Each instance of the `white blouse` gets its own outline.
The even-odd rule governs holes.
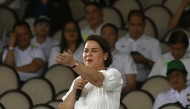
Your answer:
[[[122,78],[121,80],[121,75],[118,70],[114,69],[115,68],[111,68],[107,70],[103,70],[99,71],[105,76],[102,87],[97,87],[90,83],[87,83],[84,88],[78,101],[75,102],[75,104],[74,109],[119,109],[120,103],[120,95],[123,83]],[[75,78],[70,88],[70,89],[65,96],[64,95],[62,99],[64,103],[64,101],[71,92],[73,90],[73,86],[76,79]],[[77,79],[79,78],[81,78],[82,77],[78,77]]]

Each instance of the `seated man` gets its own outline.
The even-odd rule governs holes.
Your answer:
[[[85,27],[87,28],[82,29],[81,33],[83,38],[83,41],[85,41],[88,36],[91,35],[100,35],[100,31],[102,26],[105,24],[103,20],[103,10],[101,4],[100,4],[96,2],[90,2],[86,4],[85,9],[86,14],[85,16],[87,21],[89,25],[90,26]]]
[[[145,16],[142,10],[131,10],[129,13],[127,21],[128,33],[127,35],[119,39],[117,43],[116,44],[116,48],[121,51],[124,52],[129,55],[131,54],[131,55],[134,60],[135,61],[138,72],[136,78],[136,79],[140,86],[142,82],[145,81],[149,74],[151,69],[154,64],[155,61],[159,58],[162,53],[161,45],[160,44],[158,40],[145,34],[144,35],[145,21]]]
[[[169,62],[167,66],[167,72],[166,74],[169,81],[172,87],[171,89],[165,92],[160,93],[156,98],[153,108],[153,109],[157,109],[163,105],[169,103],[174,103],[179,102],[182,106],[187,108],[188,107],[190,106],[190,98],[189,100],[190,92],[190,86],[186,86],[187,76],[188,73],[184,65],[181,61],[177,60],[173,60]]]
[[[21,22],[17,22],[13,27],[13,32],[10,37],[9,42],[9,46],[8,50],[5,50],[3,54],[3,63],[11,66],[16,69],[16,70],[19,74],[21,81],[25,81],[30,78],[37,76],[40,76],[42,72],[45,60],[45,57],[43,52],[41,49],[33,47],[34,46],[30,45],[31,33],[28,23],[27,23],[23,21],[19,21]]]
[[[190,66],[189,68],[190,62],[190,54],[187,50],[187,48],[189,45],[188,38],[186,34],[182,31],[178,30],[180,31],[176,31],[172,33],[169,39],[170,52],[162,55],[156,62],[153,67],[149,76],[149,77],[153,76],[158,75],[166,76],[167,63],[171,61],[172,60],[181,60],[184,64],[185,65],[188,72],[190,72]],[[188,85],[190,82],[190,75],[188,75],[187,78],[188,82],[187,80]]]
[[[123,86],[121,94],[123,95],[132,90],[136,89],[136,79],[135,79],[137,72],[136,66],[131,56],[126,54],[119,51],[115,48],[115,44],[119,37],[118,36],[118,30],[116,26],[112,24],[108,23],[103,26],[101,30],[101,36],[106,39],[109,43],[110,48],[112,52],[113,59],[113,63],[108,67],[111,68],[116,68],[121,74],[121,75],[123,82]]]
[[[35,30],[36,34],[36,36],[33,36],[35,37],[31,39],[31,44],[36,47],[42,47],[40,48],[44,51],[46,60],[50,59],[49,58],[49,57],[51,50],[54,46],[58,46],[60,43],[60,42],[49,37],[50,29],[51,29],[50,25],[51,27],[50,19],[48,17],[44,16],[41,16],[35,20],[34,25]]]

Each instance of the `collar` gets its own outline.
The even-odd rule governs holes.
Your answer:
[[[180,93],[184,92],[189,92],[190,90],[190,86],[187,86],[187,87],[180,92]],[[172,87],[170,92],[173,94],[178,93],[179,93],[178,91],[173,89]]]
[[[189,55],[188,55],[190,52],[186,51],[185,55],[184,55],[180,60],[184,58],[189,58],[190,59]],[[169,52],[170,56],[169,54],[169,59],[171,60],[175,59],[174,58],[171,53],[172,52]]]
[[[146,39],[146,35],[143,33],[136,41],[143,39]],[[135,40],[131,38],[129,33],[128,32],[126,36],[124,36],[128,39],[132,39],[131,40],[135,41]]]
[[[37,38],[37,36],[34,36],[33,38],[33,42],[34,42],[38,43]],[[47,42],[51,41],[51,40],[49,36],[47,36],[45,41],[43,42]]]
[[[18,46],[15,47],[15,50],[19,52],[22,52],[29,51],[33,48],[32,47],[30,44],[25,50],[22,50],[18,48]]]
[[[102,28],[103,25],[106,24],[103,20],[103,23],[99,26],[97,28],[95,32]],[[92,31],[89,25],[87,28],[87,29]]]

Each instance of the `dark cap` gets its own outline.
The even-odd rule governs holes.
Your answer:
[[[37,23],[47,22],[48,24],[52,24],[50,22],[50,18],[49,18],[46,16],[40,16],[37,18],[36,19],[34,23],[35,26]]]
[[[179,60],[173,60],[169,62],[167,66],[167,76],[169,72],[170,73],[171,70],[175,70],[182,71],[182,72],[187,70],[186,69],[183,63]]]

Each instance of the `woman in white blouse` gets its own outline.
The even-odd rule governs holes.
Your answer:
[[[61,44],[60,46],[56,46],[52,48],[48,63],[48,67],[52,66],[52,65],[56,64],[55,57],[56,59],[56,57],[59,53],[63,54],[67,54],[67,50],[70,49],[73,54],[73,57],[79,62],[83,63],[82,55],[84,47],[83,40],[81,35],[80,30],[78,23],[74,20],[71,20],[67,22],[63,27],[62,31]]]
[[[72,53],[69,49],[67,54],[59,54],[56,58],[57,63],[65,65],[70,67],[80,76],[74,80],[71,86],[69,91],[67,93],[62,99],[63,101],[60,105],[60,109],[119,109],[120,103],[120,95],[122,87],[123,82],[121,78],[121,74],[115,69],[113,68],[107,69],[112,62],[112,58],[111,53],[108,42],[103,38],[99,36],[93,35],[92,35],[87,38],[83,54],[84,65],[76,61],[73,57]],[[81,96],[80,96],[79,100],[76,100],[76,96],[77,90],[82,90]]]

